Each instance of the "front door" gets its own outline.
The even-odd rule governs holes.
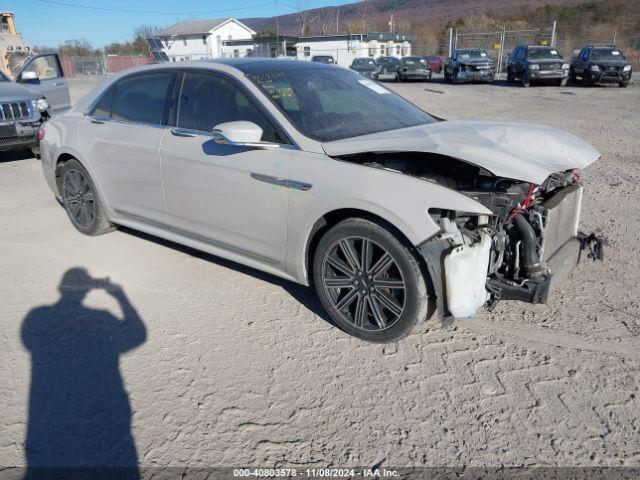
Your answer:
[[[183,235],[276,268],[283,268],[285,254],[288,189],[277,183],[279,179],[287,179],[290,168],[290,159],[294,150],[266,117],[232,81],[212,73],[193,71],[184,75],[179,96],[179,104],[173,128],[166,128],[160,150],[166,203],[169,221],[173,229]],[[263,129],[263,140],[281,144],[283,148],[257,149],[216,143],[211,132],[217,124],[244,119],[256,123]]]
[[[163,71],[135,75],[121,80],[104,95],[89,114],[79,125],[79,137],[86,155],[109,205],[118,216],[157,225],[166,225],[167,219],[164,202],[160,164],[159,148],[164,131],[163,121],[166,100],[170,95],[176,74]]]
[[[50,113],[54,114],[69,109],[71,105],[70,99],[69,86],[66,78],[64,74],[57,54],[43,54],[29,59],[18,75],[17,81],[25,84],[30,88],[39,92],[47,99],[50,107]],[[30,80],[22,80],[22,75],[26,72],[34,72],[38,78]]]

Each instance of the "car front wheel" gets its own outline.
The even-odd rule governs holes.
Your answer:
[[[68,161],[61,167],[59,188],[64,207],[74,227],[82,233],[92,236],[98,235],[112,231],[113,227],[105,216],[105,212],[96,190],[95,185],[84,167],[77,160],[73,159]]]
[[[375,342],[391,342],[408,334],[417,323],[427,318],[428,308],[427,286],[425,276],[417,259],[410,250],[410,246],[389,229],[366,219],[350,218],[340,222],[327,231],[319,242],[315,252],[313,267],[314,286],[324,308],[336,325],[346,332],[360,339]]]

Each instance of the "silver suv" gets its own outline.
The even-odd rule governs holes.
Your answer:
[[[59,58],[56,54],[44,54],[27,58],[17,70],[14,80],[0,70],[0,151],[25,148],[29,148],[37,152],[39,142],[38,132],[41,125],[51,114],[67,110],[70,106],[70,98],[68,84],[63,72]]]

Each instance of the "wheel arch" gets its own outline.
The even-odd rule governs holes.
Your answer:
[[[313,282],[313,258],[318,244],[323,235],[333,226],[343,220],[350,218],[359,218],[371,221],[387,229],[396,235],[401,242],[414,253],[428,279],[425,261],[421,255],[417,254],[416,248],[397,223],[380,215],[364,209],[351,207],[334,209],[325,213],[315,221],[306,240],[304,254],[304,275],[306,282],[311,286]]]

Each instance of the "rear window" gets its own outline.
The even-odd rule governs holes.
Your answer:
[[[163,116],[166,98],[173,84],[174,75],[170,73],[156,73],[124,79],[117,84],[113,97],[111,109],[111,117],[115,119],[120,120],[150,124],[161,124]]]

